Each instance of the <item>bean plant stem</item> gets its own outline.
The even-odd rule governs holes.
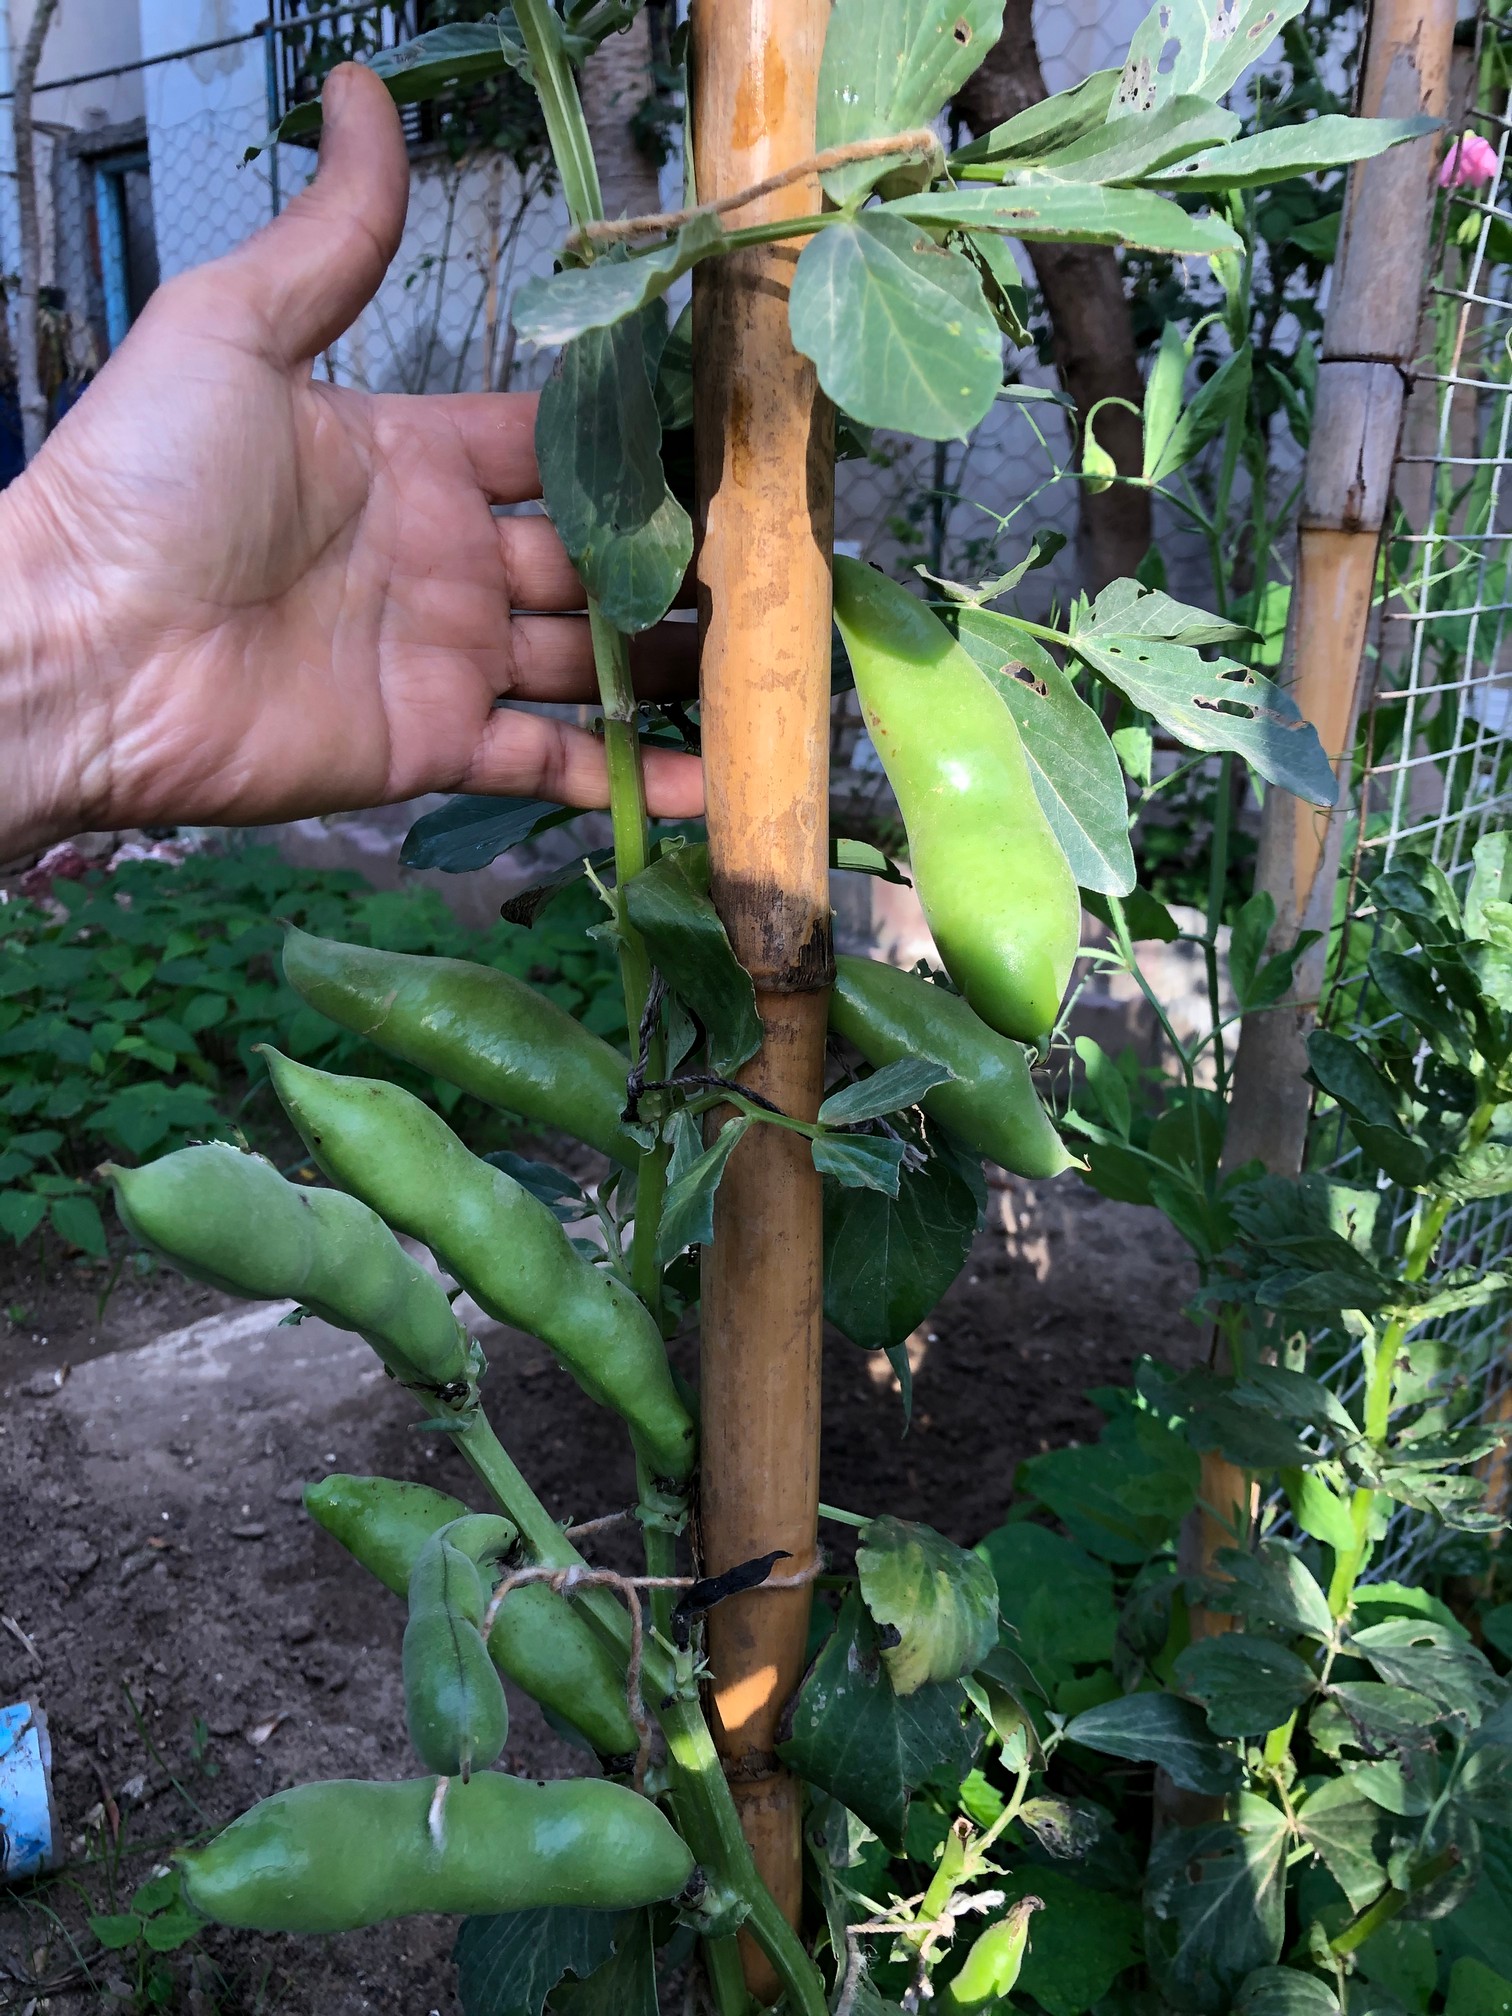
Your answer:
[[[672,1800],[690,1847],[713,1880],[739,1895],[750,1911],[747,1924],[781,1979],[796,2016],[826,2016],[821,1977],[758,1875],[716,1749],[698,1706],[678,1695],[671,1659],[657,1639],[669,1637],[670,1591],[652,1591],[652,1627],[644,1654],[645,1694],[666,1735],[673,1772]],[[649,862],[650,842],[627,641],[590,599],[589,616],[603,714],[618,892]],[[578,230],[603,218],[602,192],[577,86],[549,0],[517,0],[515,16],[526,46],[571,221]],[[481,1417],[457,1435],[465,1453],[512,1517],[540,1561],[566,1566],[580,1558]],[[656,1255],[667,1155],[659,1141],[640,1158],[632,1252],[632,1284],[655,1316],[660,1314],[660,1271]],[[644,944],[620,909],[620,960],[629,1032],[634,1042],[649,997],[652,969]],[[749,2003],[734,1938],[705,1940],[709,1979],[722,2016],[745,2016]],[[619,1604],[601,1592],[584,1591],[578,1600],[623,1657],[628,1654],[629,1622]],[[643,1528],[648,1574],[668,1574],[675,1568],[672,1535],[648,1525]],[[665,1076],[665,1050],[659,1032],[648,1047],[648,1076]]]
[[[1377,1342],[1365,1389],[1363,1427],[1366,1438],[1377,1450],[1384,1445],[1389,1431],[1397,1361],[1412,1322],[1410,1314],[1393,1318]],[[1355,1588],[1369,1558],[1371,1526],[1380,1494],[1363,1485],[1355,1490],[1351,1503],[1353,1542],[1337,1556],[1329,1590],[1330,1609],[1335,1617],[1344,1617],[1352,1605]],[[1452,1198],[1441,1195],[1421,1200],[1411,1224],[1402,1277],[1410,1283],[1421,1282],[1432,1262],[1453,1204]],[[1490,1100],[1475,1110],[1467,1134],[1470,1148],[1478,1147],[1489,1131],[1496,1108]]]

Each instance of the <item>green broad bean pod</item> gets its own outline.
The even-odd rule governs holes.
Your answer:
[[[438,1281],[408,1256],[376,1212],[343,1192],[307,1189],[287,1182],[269,1162],[225,1144],[203,1144],[178,1151],[135,1170],[107,1166],[122,1220],[133,1235],[189,1276],[233,1293],[257,1299],[292,1298],[335,1326],[360,1333],[400,1383],[447,1400],[467,1398],[474,1390],[482,1358],[456,1318]]]
[[[543,1583],[525,1583],[511,1590],[500,1609],[487,1645],[496,1668],[532,1698],[579,1733],[612,1773],[626,1771],[637,1749],[637,1734],[629,1713],[624,1674],[572,1602]],[[426,1486],[375,1477],[334,1475],[305,1487],[304,1503],[311,1516],[390,1591],[404,1596],[421,1550],[432,1535],[468,1511],[460,1500]]]
[[[309,1006],[395,1055],[489,1104],[573,1135],[629,1168],[636,1165],[640,1149],[621,1123],[629,1067],[624,1056],[530,986],[498,970],[459,960],[381,951],[325,940],[290,927],[283,948],[284,975]]]
[[[490,1515],[466,1514],[437,1531],[423,1544],[409,1581],[409,1619],[404,1636],[402,1657],[407,1723],[413,1747],[425,1768],[467,1782],[475,1769],[488,1769],[502,1753],[508,1734],[508,1712],[503,1686],[483,1640],[482,1625],[492,1585],[486,1585],[480,1567],[506,1556],[519,1536],[510,1521]]]
[[[1075,1163],[1035,1091],[1024,1046],[986,1026],[961,997],[922,978],[869,959],[843,955],[836,958],[836,981],[829,1007],[829,1028],[852,1043],[873,1066],[880,1068],[907,1055],[923,1055],[951,1068],[955,1077],[929,1090],[920,1101],[926,1113],[957,1134],[970,1148],[1019,1176],[1050,1179]]]
[[[332,1935],[419,1913],[498,1914],[555,1905],[623,1911],[675,1897],[688,1886],[695,1865],[687,1846],[655,1805],[624,1786],[605,1780],[573,1780],[539,1784],[484,1771],[465,1785],[452,1781],[433,1824],[436,1778],[390,1783],[336,1780],[295,1787],[262,1801],[205,1846],[180,1854],[184,1894],[199,1914],[227,1926],[265,1932]]]
[[[297,1064],[270,1050],[264,1052],[279,1099],[322,1170],[337,1184],[358,1196],[395,1229],[421,1240],[490,1315],[542,1338],[588,1394],[625,1420],[638,1454],[655,1477],[681,1487],[693,1473],[696,1445],[695,1425],[674,1384],[661,1331],[647,1310],[627,1288],[575,1250],[552,1211],[507,1174],[471,1154],[441,1117],[415,1096],[390,1082],[329,1074]]]
[[[936,2000],[940,2016],[985,2016],[985,2012],[1000,2010],[1017,1982],[1029,1944],[1029,1921],[1034,1911],[1043,1908],[1041,1899],[1027,1896],[1012,1906],[1006,1916],[984,1929],[973,1943],[960,1970]]]
[[[834,615],[852,666],[866,724],[895,794],[908,832],[910,867],[923,910],[945,967],[978,1017],[1007,1037],[1042,1047],[1052,1029],[1076,959],[1081,927],[1080,896],[1070,865],[1038,801],[1018,729],[1008,708],[967,653],[918,597],[860,562],[838,555],[834,567]]]

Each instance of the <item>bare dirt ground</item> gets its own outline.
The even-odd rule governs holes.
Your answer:
[[[403,1606],[372,1583],[302,1513],[300,1486],[332,1468],[422,1479],[477,1497],[467,1471],[442,1437],[411,1432],[409,1407],[358,1341],[315,1322],[277,1328],[278,1308],[238,1305],[165,1274],[128,1275],[99,1316],[99,1276],[1,1281],[0,1360],[1,1701],[36,1700],[50,1717],[59,1823],[73,1863],[66,1875],[12,1891],[0,1906],[0,2010],[59,2016],[134,2004],[137,1955],[95,1957],[84,1919],[127,1894],[179,1843],[283,1786],[319,1775],[400,1776],[410,1772],[398,1672]],[[1157,1214],[1102,1201],[1071,1178],[996,1188],[969,1267],[915,1339],[916,1413],[907,1435],[890,1368],[831,1335],[825,1371],[824,1497],[843,1506],[925,1519],[966,1542],[1003,1518],[1020,1458],[1096,1431],[1086,1389],[1125,1378],[1138,1354],[1190,1350],[1192,1334],[1169,1317],[1192,1286],[1182,1247]],[[320,1943],[212,1933],[174,1959],[173,2006],[195,2015],[454,2016],[450,1921],[422,1919]],[[491,1367],[485,1391],[494,1424],[555,1513],[580,1519],[631,1502],[633,1474],[618,1427],[580,1394],[536,1341],[490,1327],[482,1332]],[[514,1698],[507,1766],[539,1776],[585,1768],[527,1700]],[[696,1339],[677,1345],[680,1369],[696,1378]]]

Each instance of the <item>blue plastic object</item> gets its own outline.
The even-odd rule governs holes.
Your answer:
[[[15,1881],[38,1874],[55,1864],[58,1841],[51,1791],[51,1751],[44,1711],[28,1701],[0,1708],[0,1880]]]

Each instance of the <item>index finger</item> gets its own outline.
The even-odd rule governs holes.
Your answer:
[[[542,491],[534,444],[537,393],[467,393],[425,397],[426,407],[439,411],[452,426],[481,490],[494,504],[517,504],[541,498]]]

